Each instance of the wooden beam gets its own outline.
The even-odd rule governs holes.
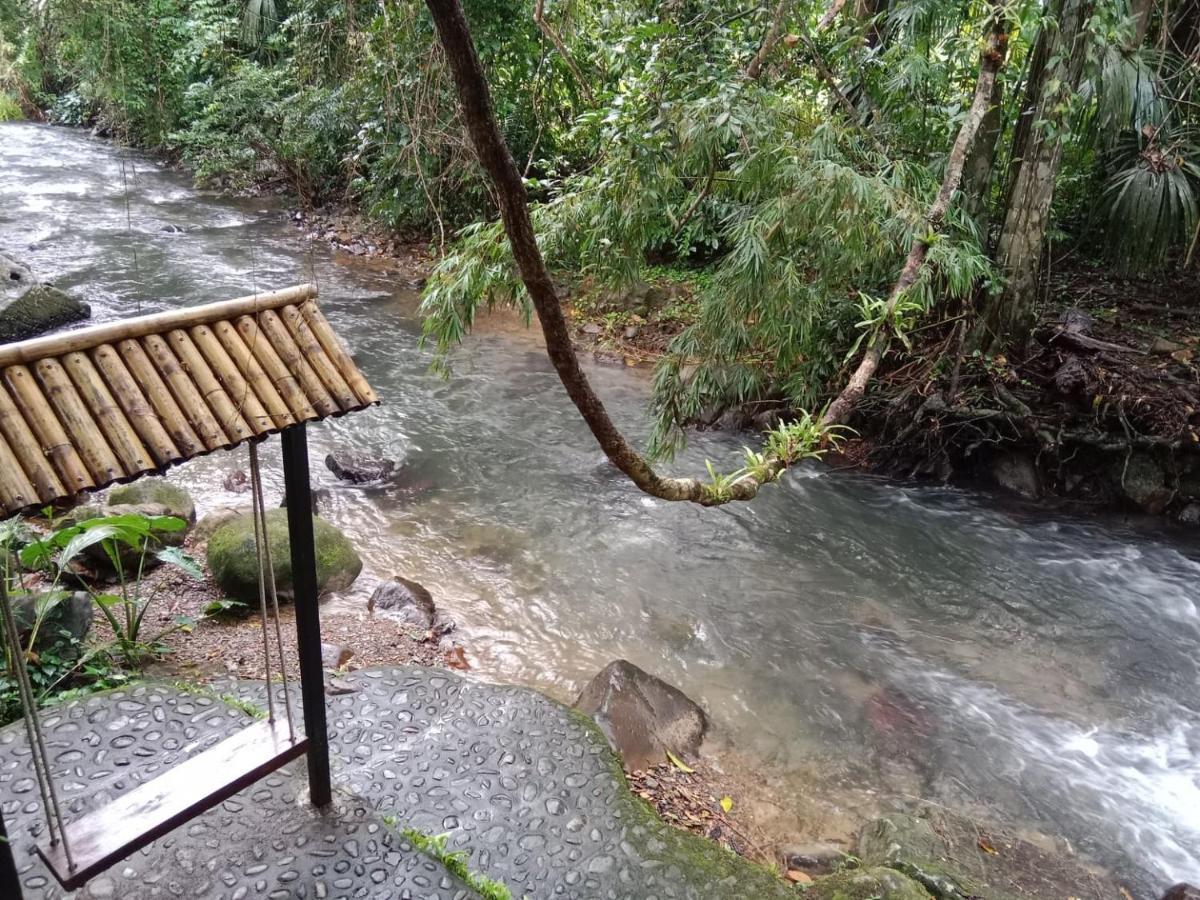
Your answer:
[[[158,313],[29,340],[0,347],[0,367],[36,362],[42,358],[90,350],[100,345],[180,329],[227,320],[313,299],[319,294],[315,285],[303,284],[279,290],[257,294],[222,302]]]
[[[311,803],[318,808],[327,806],[332,798],[319,613],[314,534],[312,520],[312,503],[305,423],[299,423],[281,431],[282,451],[299,661],[305,730],[309,743],[307,756]]]
[[[290,740],[286,722],[260,721],[241,729],[237,734],[175,766],[164,773],[119,795],[115,800],[65,825],[73,865],[68,862],[61,843],[36,848],[54,876],[68,890],[76,890],[97,874],[225,800],[304,753],[308,742],[302,735]]]

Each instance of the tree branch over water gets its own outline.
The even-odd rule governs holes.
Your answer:
[[[557,294],[539,247],[531,220],[525,183],[500,131],[485,76],[459,0],[426,0],[451,69],[467,128],[480,163],[495,188],[504,228],[521,278],[544,333],[548,355],[564,388],[609,460],[645,493],[665,500],[688,501],[708,506],[753,499],[763,485],[775,481],[791,463],[820,454],[819,444],[837,439],[837,429],[862,395],[884,352],[886,319],[871,338],[863,360],[848,385],[820,422],[808,414],[769,433],[763,453],[748,452],[745,469],[722,477],[710,469],[711,481],[659,475],[618,429],[581,368]],[[987,48],[983,54],[974,100],[952,149],[943,186],[926,217],[929,229],[926,239],[940,231],[947,210],[961,180],[964,163],[993,93],[994,81],[1004,58],[1007,34],[1000,17],[1001,0],[996,0],[996,18]],[[906,289],[914,283],[927,258],[928,240],[916,241],[891,294],[889,312]]]

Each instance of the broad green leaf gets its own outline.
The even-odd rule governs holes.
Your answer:
[[[202,567],[196,559],[177,547],[166,547],[155,554],[160,561],[178,567],[194,579],[202,579],[204,574]]]

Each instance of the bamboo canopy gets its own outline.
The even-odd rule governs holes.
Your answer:
[[[275,433],[295,424],[344,414],[376,404],[379,400],[316,304],[317,288],[306,284],[268,293],[115,322],[0,347],[0,518],[166,469],[191,458]]]

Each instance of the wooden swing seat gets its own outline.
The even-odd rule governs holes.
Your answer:
[[[61,841],[57,845],[40,844],[36,849],[57,879],[67,891],[82,887],[89,879],[186,822],[217,805],[281,766],[305,754],[310,742],[302,734],[290,741],[286,723],[261,721],[124,794],[108,804],[64,826],[75,868],[69,868]]]

